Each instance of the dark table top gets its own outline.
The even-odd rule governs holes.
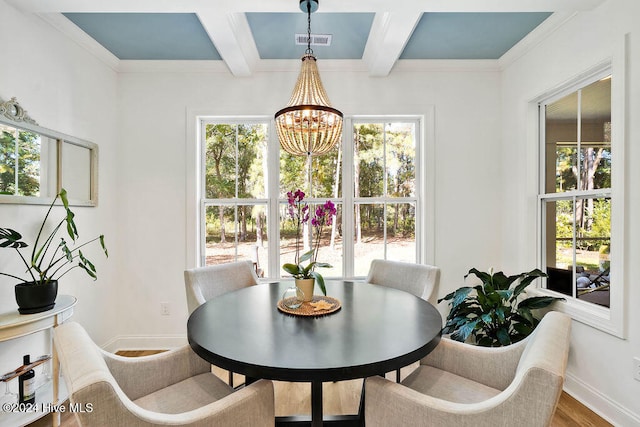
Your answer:
[[[415,362],[429,353],[439,343],[442,319],[435,307],[414,295],[387,287],[347,281],[331,282],[327,281],[327,295],[340,300],[342,308],[335,313],[320,317],[299,317],[279,312],[277,303],[291,282],[274,283],[252,286],[216,297],[194,311],[188,321],[188,340],[195,352],[210,363],[250,377],[289,381],[334,381],[366,377],[386,373]]]

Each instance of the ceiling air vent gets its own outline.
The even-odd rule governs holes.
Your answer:
[[[311,46],[330,46],[332,39],[332,34],[311,34]],[[295,34],[295,39],[296,45],[307,45],[308,38],[307,34]]]

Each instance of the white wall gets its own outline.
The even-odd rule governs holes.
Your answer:
[[[116,312],[113,308],[118,296],[118,263],[117,236],[116,151],[118,134],[116,122],[116,110],[117,74],[88,53],[37,17],[24,15],[0,0],[0,25],[3,34],[0,38],[0,97],[5,100],[15,97],[34,119],[42,126],[97,143],[100,150],[99,187],[99,206],[94,208],[82,207],[73,208],[81,239],[104,234],[112,256],[107,260],[96,251],[89,250],[98,269],[99,279],[95,282],[79,270],[69,273],[60,283],[59,294],[74,294],[78,299],[74,318],[84,324],[98,342],[103,342],[113,337]],[[36,234],[47,206],[1,204],[0,209],[0,226],[15,229],[31,240]],[[29,352],[35,355],[44,354],[44,337],[40,335],[10,343],[0,343],[0,372],[11,371],[22,363],[22,354]],[[15,280],[0,275],[0,312],[17,310],[13,287]],[[18,273],[24,270],[13,250],[2,249],[0,253],[0,271]]]
[[[640,171],[635,165],[640,161],[640,122],[636,119],[640,113],[640,4],[635,0],[612,0],[596,10],[577,15],[533,50],[506,69],[503,78],[503,132],[502,147],[504,170],[504,224],[503,265],[513,271],[521,271],[532,266],[536,258],[536,155],[535,124],[527,111],[530,101],[609,58],[619,59],[620,48],[624,45],[625,34],[629,33],[629,54],[627,60],[627,96],[625,170],[625,258],[616,262],[624,262],[623,280],[617,280],[615,286],[626,286],[627,339],[619,339],[574,320],[566,390],[617,424],[627,426],[640,424],[640,382],[633,380],[632,358],[640,355],[640,312],[636,309],[640,304],[640,289],[637,282],[637,270],[640,257],[640,228],[637,220],[640,216]]]
[[[121,278],[129,298],[121,302],[123,315],[119,330],[123,334],[162,335],[167,339],[185,334],[187,313],[182,273],[186,266],[185,245],[188,230],[184,224],[194,221],[185,217],[186,144],[196,144],[194,140],[185,140],[186,127],[196,123],[185,123],[188,109],[215,115],[258,115],[270,117],[287,102],[300,67],[296,64],[289,72],[261,72],[249,78],[233,78],[228,72],[214,73],[122,73],[120,77],[121,125],[123,154],[118,164],[122,179],[122,205],[129,214],[120,222],[121,232],[127,237]],[[486,268],[498,264],[501,252],[500,191],[502,172],[499,161],[500,137],[500,72],[480,68],[461,71],[394,71],[388,78],[371,78],[366,73],[321,70],[322,79],[332,103],[347,115],[396,114],[425,114],[431,104],[435,107],[435,137],[436,166],[436,246],[435,261],[442,269],[443,292],[460,286],[464,274],[472,267]],[[172,316],[160,316],[159,304],[162,300],[171,302]]]
[[[432,105],[435,110],[434,146],[436,158],[435,183],[435,263],[442,268],[440,296],[460,286],[467,269],[495,267],[513,273],[535,265],[535,165],[531,166],[535,151],[527,109],[529,100],[610,56],[626,32],[631,32],[627,144],[625,273],[628,301],[628,339],[621,340],[575,322],[567,386],[593,407],[621,425],[638,424],[640,383],[632,379],[631,357],[640,355],[640,293],[631,280],[640,254],[639,197],[640,169],[632,167],[640,158],[640,122],[634,119],[640,109],[640,36],[637,23],[640,7],[636,0],[612,0],[596,11],[579,15],[501,73],[484,66],[418,70],[411,64],[399,64],[387,78],[370,78],[366,73],[329,70],[319,61],[323,81],[333,104],[347,115],[384,114],[425,114]],[[225,72],[127,72],[117,74],[36,17],[22,15],[0,0],[0,23],[4,34],[21,34],[21,43],[0,37],[0,94],[5,100],[15,95],[41,125],[99,143],[100,147],[100,205],[96,208],[76,208],[81,235],[106,234],[111,258],[97,261],[101,278],[93,284],[80,274],[65,279],[60,292],[79,296],[75,319],[84,324],[99,344],[149,346],[184,340],[187,316],[182,274],[186,265],[186,243],[191,219],[186,216],[187,159],[188,133],[187,111],[195,110],[215,115],[271,115],[286,103],[298,73],[297,65],[287,72],[260,72],[249,78],[235,78]],[[0,205],[0,225],[33,232],[45,208],[32,206]],[[12,283],[0,277],[0,311],[14,308]],[[5,365],[5,356],[22,349],[1,344],[0,368]],[[159,302],[171,302],[171,316],[160,316]],[[9,256],[0,256],[0,268],[6,268]]]

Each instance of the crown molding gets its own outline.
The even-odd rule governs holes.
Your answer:
[[[93,55],[114,71],[119,71],[120,60],[108,50],[101,45],[72,22],[60,13],[38,13],[37,15],[43,20],[48,23],[63,34]]]
[[[544,21],[509,50],[499,58],[500,67],[504,69],[516,62],[520,58],[533,49],[572,19],[577,16],[578,12],[555,12]]]
[[[224,61],[220,60],[121,60],[118,69],[119,73],[151,73],[156,72],[179,73],[224,73],[229,74],[229,70]]]

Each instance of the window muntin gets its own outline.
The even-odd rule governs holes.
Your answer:
[[[543,225],[542,251],[544,266],[549,276],[546,282],[547,288],[571,297],[606,307],[610,307],[611,263],[610,255],[611,241],[611,173],[612,169],[611,106],[611,76],[607,75],[584,85],[554,101],[542,104],[541,115],[544,142],[542,170],[544,192],[540,196]]]

